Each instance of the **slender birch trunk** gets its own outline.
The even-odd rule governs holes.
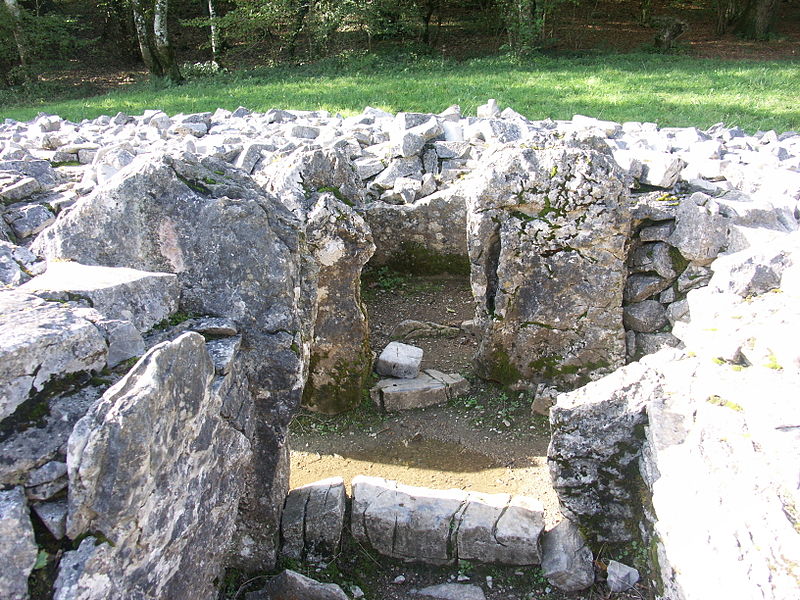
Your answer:
[[[153,49],[143,0],[134,0],[131,2],[133,15],[133,20],[142,59],[149,72],[154,76],[159,77],[164,77],[164,71],[160,61],[155,54]]]
[[[208,7],[210,26],[210,38],[212,54],[212,60],[217,62],[220,49],[219,31],[217,25],[217,17],[215,5],[213,0],[208,0]]]

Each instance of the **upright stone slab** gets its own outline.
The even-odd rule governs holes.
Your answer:
[[[210,388],[215,372],[201,335],[188,332],[174,341],[157,345],[119,382],[109,390],[76,425],[69,440],[68,453],[70,488],[67,533],[73,539],[85,534],[101,532],[108,542],[79,548],[80,560],[73,561],[72,585],[59,598],[94,599],[118,597],[181,598],[206,598],[214,594],[213,579],[221,573],[225,554],[234,531],[237,506],[244,486],[243,472],[250,453],[248,440],[220,417],[221,400]]]
[[[622,296],[626,275],[625,254],[630,225],[627,191],[622,172],[610,156],[587,146],[575,147],[548,137],[537,142],[537,148],[507,145],[485,157],[486,164],[466,181],[468,237],[472,288],[477,305],[475,321],[481,338],[476,360],[479,375],[507,384],[522,380],[533,383],[548,382],[570,388],[624,364],[625,348],[622,320]]]
[[[7,600],[26,600],[28,596],[28,578],[34,566],[37,556],[37,547],[24,493],[21,487],[16,487],[6,491],[0,491],[0,565],[0,597]]]
[[[362,400],[366,380],[371,370],[372,355],[369,344],[369,330],[366,311],[361,301],[361,271],[375,249],[369,229],[362,217],[331,193],[319,194],[308,215],[306,232],[309,248],[317,264],[317,309],[311,348],[308,379],[304,390],[303,405],[311,410],[328,414],[334,414],[356,407]]]
[[[250,570],[272,567],[276,558],[282,501],[288,489],[288,454],[285,441],[287,424],[300,404],[305,373],[312,308],[315,301],[314,262],[306,252],[299,221],[277,198],[263,191],[251,178],[223,161],[211,158],[199,159],[189,154],[157,154],[140,156],[93,194],[81,200],[36,239],[35,250],[49,258],[71,259],[86,265],[103,265],[177,274],[183,311],[227,317],[236,323],[242,335],[242,366],[255,396],[253,444],[254,456],[232,561],[240,567]]]
[[[338,552],[344,524],[346,494],[342,477],[335,477],[302,486],[289,492],[282,517],[282,543],[281,554],[289,559],[314,562],[332,559]]]

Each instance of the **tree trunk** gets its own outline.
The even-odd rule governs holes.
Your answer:
[[[174,53],[173,49],[169,41],[167,20],[168,6],[168,0],[155,0],[153,23],[153,31],[154,47],[162,67],[164,76],[174,83],[179,83],[183,81]]]
[[[143,0],[134,0],[131,2],[132,8],[134,25],[143,62],[151,74],[156,77],[164,77],[164,71],[158,56],[155,52],[153,46],[152,37],[149,30],[147,17]]]
[[[735,32],[748,39],[759,40],[764,40],[768,38],[778,5],[778,0],[748,0],[744,10],[736,25]]]
[[[210,26],[210,39],[212,55],[212,60],[216,62],[218,60],[218,56],[220,49],[219,31],[217,25],[217,18],[216,9],[214,4],[214,0],[208,0],[208,7]]]
[[[294,22],[290,36],[288,47],[288,53],[290,58],[294,58],[298,39],[305,19],[310,10],[312,0],[300,0],[300,4],[294,16]]]
[[[23,67],[28,65],[29,60],[22,22],[22,14],[17,0],[5,0],[5,3],[11,16],[13,24],[13,34],[20,62]]]

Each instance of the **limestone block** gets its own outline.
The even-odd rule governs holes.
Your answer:
[[[623,315],[623,322],[626,328],[639,332],[648,333],[656,331],[667,324],[668,320],[666,314],[665,308],[657,300],[644,300],[644,301],[628,305],[624,308]]]
[[[567,519],[563,519],[560,523],[544,534],[542,541],[542,573],[552,585],[564,591],[571,592],[580,591],[589,587],[594,583],[594,573],[593,556],[577,526]]]
[[[24,494],[21,488],[17,487],[6,491],[0,491],[0,561],[4,567],[0,571],[0,597],[10,600],[28,600],[28,578],[36,561],[38,551]]]
[[[287,496],[282,517],[281,528],[282,543],[281,554],[286,557],[295,560],[315,562],[331,560],[338,552],[344,524],[345,510],[345,493],[344,482],[340,476],[302,486],[291,490]]]
[[[728,219],[720,214],[719,205],[704,194],[697,193],[680,201],[676,216],[676,226],[667,243],[677,248],[684,257],[698,265],[708,265],[725,246],[727,235]]]
[[[66,499],[61,499],[48,502],[35,503],[32,508],[55,539],[59,540],[64,538],[66,534],[66,521],[68,508]]]
[[[207,349],[214,365],[216,375],[227,375],[231,369],[235,359],[238,355],[241,347],[241,336],[233,336],[225,338],[209,340],[206,345]]]
[[[119,382],[109,390],[76,425],[67,444],[70,486],[67,532],[71,539],[91,531],[102,531],[110,542],[79,549],[82,557],[69,598],[126,597],[136,593],[149,597],[205,597],[213,593],[213,579],[221,570],[227,546],[233,534],[236,511],[243,489],[243,468],[249,458],[249,441],[220,417],[220,400],[210,389],[214,370],[200,334],[186,333],[174,341],[157,345]]]
[[[18,202],[27,198],[41,191],[41,186],[37,180],[31,177],[23,177],[18,181],[10,185],[4,186],[0,189],[0,195],[6,202]]]
[[[38,183],[42,191],[51,189],[57,185],[58,177],[56,172],[48,161],[44,160],[11,160],[0,160],[0,172],[7,171],[35,179]]]
[[[381,353],[375,364],[375,369],[378,374],[390,377],[394,377],[406,379],[415,379],[419,373],[419,369],[423,355],[423,349],[396,341],[388,344]]]
[[[607,585],[612,592],[621,592],[631,588],[639,581],[639,574],[637,570],[633,568],[613,560],[610,560],[607,567]]]
[[[446,583],[421,588],[414,593],[414,597],[428,598],[440,600],[485,600],[485,595],[482,589],[478,586],[470,584]]]
[[[637,303],[649,298],[670,287],[671,282],[658,275],[653,275],[638,273],[634,273],[627,278],[623,294],[623,301],[631,303]]]
[[[457,374],[447,374],[432,369],[421,372],[415,379],[388,378],[380,380],[370,392],[372,398],[376,405],[387,411],[407,410],[440,404],[458,396],[468,390],[469,384],[463,377]]]
[[[61,300],[79,297],[88,299],[96,310],[109,319],[130,320],[139,331],[145,332],[174,313],[178,307],[180,289],[177,276],[173,274],[142,271],[128,268],[87,265],[66,261],[50,261],[46,272],[25,284],[21,290],[46,298]]]
[[[27,204],[25,205],[16,205],[5,212],[2,216],[10,226],[14,233],[19,238],[26,238],[37,234],[55,222],[55,215],[43,205],[39,204]]]
[[[31,394],[42,390],[50,379],[63,377],[72,373],[101,369],[107,362],[107,346],[103,334],[94,324],[69,306],[47,302],[31,295],[14,292],[2,292],[0,296],[0,421],[12,414]]]
[[[641,183],[663,188],[670,188],[674,186],[685,164],[683,160],[675,155],[667,153],[654,151],[639,151],[636,156],[643,166],[643,173],[640,179]]]
[[[319,582],[296,572],[287,569],[269,581],[262,590],[249,593],[245,596],[246,600],[349,600],[347,596],[337,584]]]

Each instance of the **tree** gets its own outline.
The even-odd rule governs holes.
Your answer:
[[[5,0],[5,4],[11,17],[12,22],[13,34],[20,62],[23,67],[27,66],[29,62],[28,56],[27,45],[25,38],[22,17],[22,13],[17,0]]]
[[[136,32],[143,61],[152,75],[159,78],[165,78],[175,83],[179,83],[183,81],[169,38],[167,21],[168,7],[168,0],[157,0],[152,4],[144,0],[132,0],[131,4]]]
[[[760,40],[764,40],[768,38],[771,31],[778,5],[778,0],[747,0],[744,9],[735,26],[735,32],[747,39]]]

